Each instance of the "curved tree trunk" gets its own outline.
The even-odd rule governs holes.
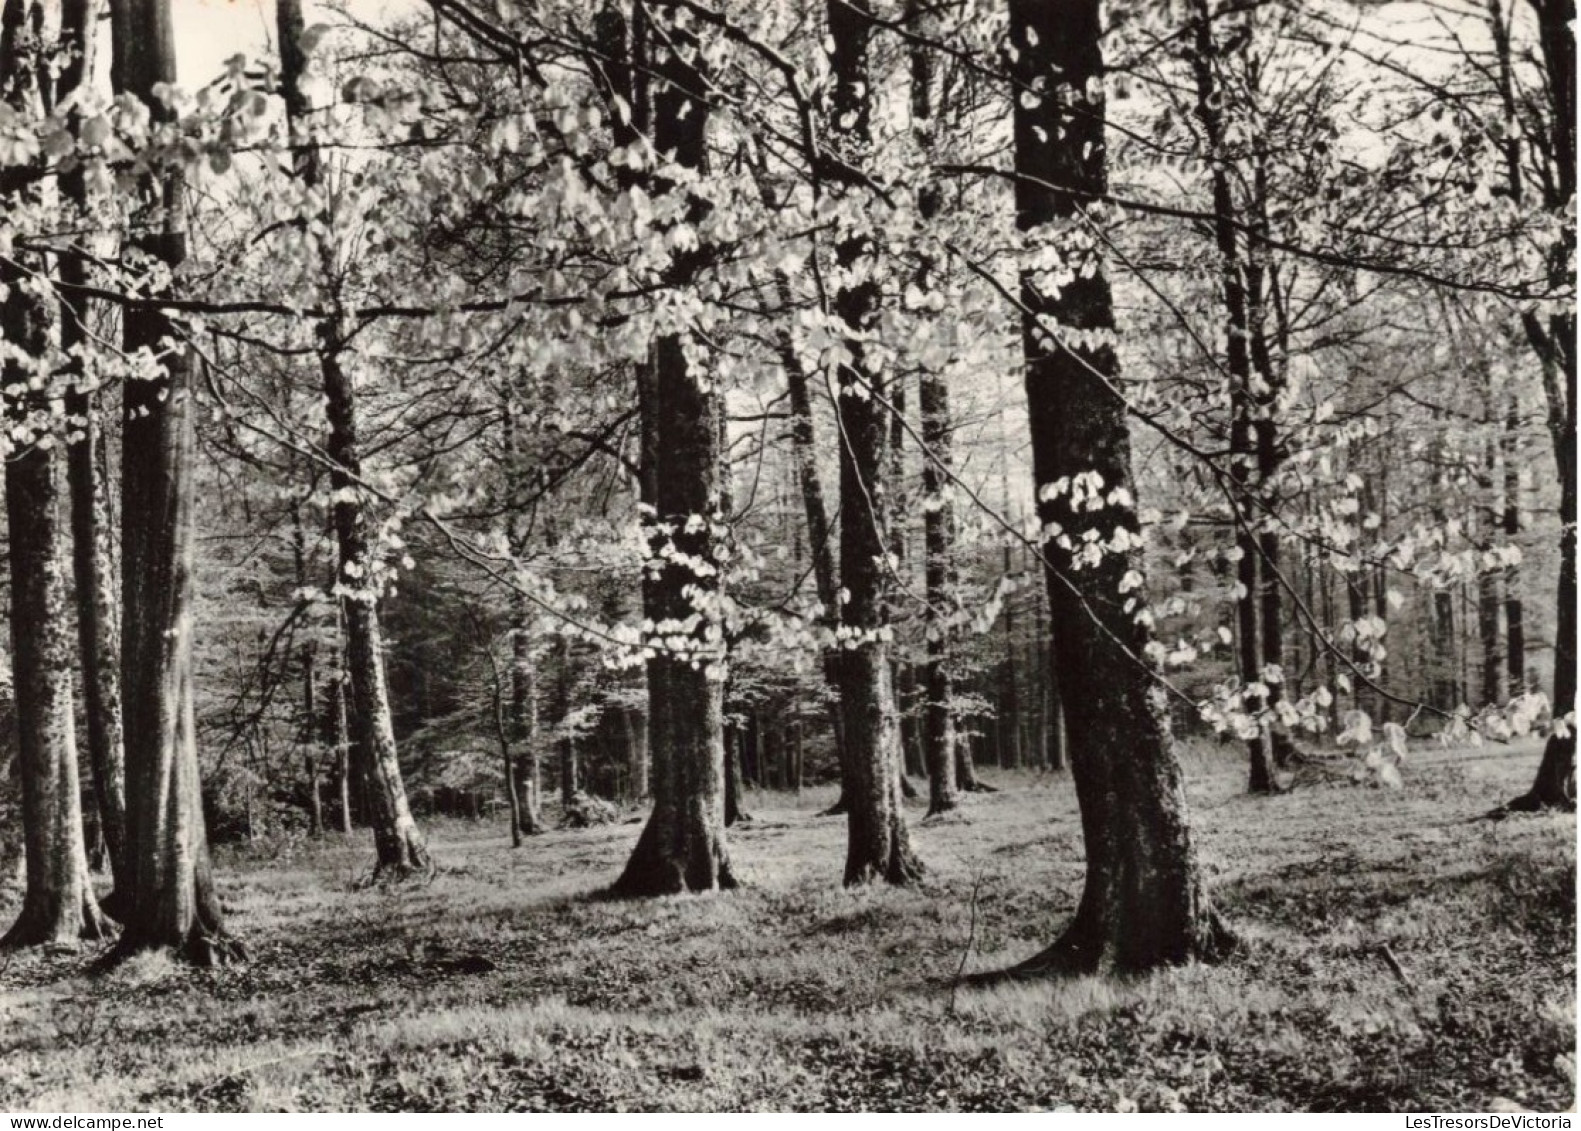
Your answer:
[[[671,329],[658,339],[639,379],[645,493],[653,512],[644,514],[649,559],[643,573],[644,617],[653,623],[654,654],[646,663],[649,689],[652,812],[612,894],[631,897],[726,889],[736,886],[726,845],[723,699],[725,664],[722,627],[707,603],[721,591],[717,527],[723,523],[719,416],[725,411],[718,387],[689,362],[684,334]],[[706,171],[707,82],[682,50],[695,46],[687,32],[672,27],[665,31],[673,49],[659,52],[655,61],[654,146],[685,167]],[[701,248],[673,259],[665,281],[676,288],[690,285],[703,265],[708,250]],[[690,220],[701,219],[700,204],[693,202]],[[658,184],[656,192],[676,192],[676,185]]]
[[[329,424],[327,452],[333,464],[330,476],[339,565],[337,580],[352,691],[355,748],[365,757],[376,850],[375,876],[399,876],[431,870],[432,863],[423,837],[411,814],[400,768],[388,696],[378,605],[380,584],[376,556],[368,539],[358,435],[355,382],[345,363],[349,336],[338,317],[319,324],[319,365]],[[282,86],[292,133],[300,133],[311,107],[302,83],[306,60],[301,44],[304,27],[301,0],[278,0],[277,33],[282,52]],[[297,173],[310,188],[323,184],[322,155],[305,138],[297,154]],[[337,276],[334,247],[327,241],[323,243],[324,283],[333,290]]]
[[[1151,632],[1122,606],[1121,578],[1141,564],[1130,537],[1136,530],[1126,409],[1112,388],[1120,367],[1108,339],[1114,326],[1109,286],[1097,263],[1088,260],[1077,277],[1050,295],[1029,272],[1022,282],[1027,391],[1040,520],[1063,531],[1044,545],[1055,663],[1063,692],[1083,708],[1068,717],[1072,770],[1082,817],[1087,857],[1086,883],[1075,919],[1050,948],[1011,971],[1017,976],[1059,971],[1134,971],[1223,953],[1229,940],[1205,893],[1190,836],[1183,781],[1144,654]],[[1054,225],[1106,190],[1099,1],[1087,0],[1056,6],[1032,0],[1010,0],[1010,32],[1017,89],[1043,89],[1044,98],[1014,100],[1018,224],[1033,238],[1059,238]],[[1107,505],[1097,512],[1074,504],[1074,480],[1096,473]],[[1073,570],[1073,549],[1092,528],[1109,547],[1097,561]],[[1071,330],[1083,335],[1076,344],[1057,335]]]

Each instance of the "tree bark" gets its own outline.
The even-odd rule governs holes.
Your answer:
[[[194,433],[194,361],[166,314],[154,308],[127,308],[123,313],[123,345],[129,354],[146,349],[161,359],[157,379],[127,383],[123,400],[122,465],[122,675],[131,888],[119,953],[167,948],[202,966],[243,956],[242,948],[226,934],[211,874],[202,808],[193,716],[192,653]],[[129,0],[114,7],[115,89],[145,101],[155,121],[168,121],[172,114],[153,94],[156,84],[175,84],[174,31],[169,0]],[[143,249],[175,271],[186,258],[184,177],[177,169],[143,185],[145,197],[162,213],[158,228],[139,240]]]
[[[923,869],[912,851],[903,811],[898,727],[888,642],[890,630],[887,602],[889,546],[886,451],[885,378],[866,362],[862,336],[870,332],[878,317],[879,286],[865,275],[875,254],[870,237],[845,234],[836,245],[836,260],[846,279],[837,290],[832,308],[849,332],[844,345],[850,359],[838,368],[841,496],[840,530],[842,587],[848,598],[841,611],[840,685],[845,734],[842,788],[847,807],[848,841],[844,881],[849,886],[881,878],[896,885],[914,881]],[[868,59],[873,22],[870,0],[832,0],[827,9],[834,85],[831,99],[830,136],[851,166],[862,167],[870,148],[870,75]]]
[[[1553,712],[1555,723],[1531,789],[1508,805],[1510,809],[1575,808],[1576,609],[1577,591],[1576,555],[1577,523],[1576,442],[1577,346],[1575,309],[1572,304],[1544,319],[1530,311],[1523,313],[1523,324],[1541,364],[1550,433],[1560,478],[1560,565],[1557,589]],[[1538,17],[1540,46],[1546,82],[1548,139],[1545,148],[1552,174],[1544,179],[1544,206],[1559,219],[1560,236],[1548,254],[1548,283],[1557,294],[1574,284],[1576,228],[1571,215],[1575,206],[1576,144],[1575,0],[1529,0]]]
[[[351,798],[352,769],[350,755],[346,695],[346,677],[343,670],[337,670],[328,685],[328,701],[326,705],[324,724],[325,738],[333,753],[332,764],[335,801],[335,828],[341,834],[349,834],[352,827]],[[343,655],[343,647],[337,634],[337,655]]]
[[[718,551],[723,526],[719,415],[725,410],[720,390],[688,358],[687,335],[673,328],[659,336],[640,382],[646,488],[652,492],[651,513],[644,513],[649,558],[643,573],[644,616],[653,623],[652,656],[648,661],[652,813],[612,894],[629,897],[726,889],[736,886],[726,844],[723,688],[726,675],[723,628],[709,602],[722,592]],[[681,51],[696,47],[689,33],[674,27],[666,29],[667,47],[653,46],[655,148],[685,167],[706,173],[707,80]],[[708,250],[676,253],[664,281],[677,289],[692,284],[705,264]],[[693,224],[703,218],[705,206],[694,198],[688,216]],[[657,192],[678,191],[675,185],[662,184]]]
[[[511,777],[515,792],[514,812],[518,831],[524,835],[536,835],[544,831],[541,803],[541,775],[536,670],[531,658],[530,615],[526,600],[518,595],[513,602],[511,641],[512,652],[510,708],[511,734],[517,748]]]
[[[8,359],[4,366],[4,390],[13,448],[4,464],[11,581],[10,617],[26,863],[23,902],[17,920],[0,940],[0,946],[50,945],[75,948],[80,938],[100,939],[110,931],[93,894],[83,833],[72,696],[72,652],[64,558],[66,533],[61,517],[62,465],[54,442],[49,390],[28,387],[50,355],[50,316],[44,300],[21,290],[22,272],[7,265],[0,278],[9,290],[0,313],[6,343],[27,357]],[[35,78],[19,56],[16,43],[24,16],[20,0],[7,0],[0,30],[0,75],[19,88]],[[19,186],[4,185],[8,195]]]
[[[309,605],[306,598],[299,598],[298,614],[304,639],[297,653],[302,683],[301,721],[298,730],[299,743],[302,755],[306,792],[306,806],[309,819],[309,835],[314,838],[321,837],[324,830],[323,809],[320,791],[320,754],[314,643],[306,624]],[[308,583],[308,545],[303,513],[306,500],[298,497],[292,503],[293,537],[293,557],[297,590],[304,591]]]
[[[1141,971],[1169,963],[1220,957],[1231,942],[1204,889],[1191,838],[1182,777],[1145,655],[1151,631],[1126,608],[1120,581],[1141,564],[1131,538],[1138,529],[1132,490],[1126,408],[1113,387],[1120,368],[1111,340],[1115,326],[1108,282],[1091,253],[1067,246],[1067,254],[1082,257],[1081,270],[1052,295],[1030,271],[1022,277],[1023,336],[1035,479],[1044,529],[1056,522],[1061,533],[1045,543],[1054,660],[1064,692],[1084,707],[1069,717],[1072,765],[1087,852],[1086,883],[1075,919],[1051,947],[1010,971],[1018,976],[1064,971]],[[1009,0],[1015,90],[1014,118],[1017,224],[1032,240],[1059,239],[1060,223],[1077,216],[1107,188],[1099,1],[1087,0],[1056,6],[1032,0]],[[1097,511],[1074,505],[1074,490],[1052,488],[1095,473],[1107,505]],[[1088,529],[1109,548],[1075,569]]]
[[[433,869],[425,840],[412,817],[400,768],[387,687],[378,603],[381,584],[377,557],[368,535],[358,431],[355,379],[347,366],[349,333],[338,313],[318,325],[318,359],[329,424],[327,453],[332,462],[330,476],[339,565],[337,587],[347,645],[347,664],[350,673],[356,748],[365,757],[376,852],[375,877],[401,877]],[[312,108],[303,84],[306,58],[301,45],[304,28],[301,0],[278,0],[277,33],[282,52],[282,86],[291,132],[306,135],[305,121]],[[321,186],[324,180],[321,153],[304,135],[296,155],[297,173],[309,187]],[[327,240],[322,244],[323,280],[332,304],[339,307],[339,272],[334,246]]]
[[[1519,421],[1518,401],[1511,388],[1501,443],[1504,473],[1502,531],[1507,544],[1514,546],[1521,535],[1521,507]],[[1503,577],[1506,644],[1507,685],[1511,697],[1526,691],[1526,657],[1523,602],[1521,594],[1521,571],[1519,565],[1512,563],[1505,568]]]
[[[95,388],[79,379],[83,362],[74,354],[88,343],[88,303],[71,288],[88,283],[87,260],[74,248],[58,264],[63,285],[60,342],[71,379],[65,402],[66,416],[81,433],[67,448],[67,473],[70,495],[73,563],[87,743],[100,829],[114,885],[102,905],[113,918],[122,914],[129,885],[126,840],[126,777],[123,740],[116,595],[101,405]],[[98,5],[94,0],[67,0],[62,10],[62,42],[72,50],[60,72],[57,103],[92,79]],[[87,182],[80,167],[61,174],[61,190],[72,206],[87,208]],[[70,112],[73,129],[80,127],[80,110]]]

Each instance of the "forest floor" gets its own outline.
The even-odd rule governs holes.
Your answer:
[[[355,887],[372,854],[366,835],[221,851],[217,868],[232,927],[253,954],[248,965],[198,973],[147,957],[95,974],[85,956],[24,953],[0,959],[0,1109],[46,1111],[216,1110],[957,1109],[990,1110],[1561,1110],[1575,1098],[1575,818],[1558,814],[1469,821],[1527,785],[1539,752],[1530,744],[1414,754],[1403,793],[1331,783],[1264,800],[1244,797],[1238,758],[1199,750],[1187,757],[1196,831],[1214,895],[1245,943],[1226,965],[1173,969],[1130,984],[1085,979],[984,990],[951,987],[958,969],[989,970],[1040,949],[1071,913],[1082,882],[1080,826],[1068,777],[985,773],[1002,791],[969,797],[963,819],[911,826],[928,878],[914,889],[841,890],[845,820],[815,817],[833,790],[747,795],[753,822],[731,830],[731,853],[746,887],[727,895],[616,903],[593,898],[617,873],[639,829],[633,824],[545,834],[512,851],[498,823],[437,822],[430,831],[440,870],[430,883],[391,889]],[[3,891],[0,912],[13,912],[17,893]]]

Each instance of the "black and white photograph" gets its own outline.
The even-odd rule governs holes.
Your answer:
[[[1569,1128],[1576,1101],[1576,0],[0,0],[0,1111],[10,1128],[190,1128],[229,1113],[1390,1113],[1408,1127]]]

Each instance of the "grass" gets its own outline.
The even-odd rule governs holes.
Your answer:
[[[1080,829],[1068,778],[995,774],[1002,792],[969,798],[966,820],[911,827],[929,876],[916,889],[841,890],[844,820],[816,818],[830,791],[747,797],[754,822],[731,831],[731,854],[749,887],[727,895],[614,904],[589,898],[615,877],[638,831],[634,824],[545,834],[514,852],[497,824],[440,823],[430,830],[442,871],[425,887],[356,889],[372,852],[364,837],[220,854],[219,875],[232,926],[254,955],[246,967],[195,973],[155,956],[94,975],[84,957],[24,953],[0,959],[0,1110],[1088,1109],[1105,1110],[1556,1110],[1575,1103],[1575,821],[1557,814],[1467,822],[1528,783],[1538,755],[1531,745],[1418,754],[1403,793],[1332,784],[1264,800],[1242,796],[1239,765],[1200,750],[1188,759],[1199,849],[1215,895],[1246,943],[1225,966],[1176,968],[1130,984],[1091,979],[951,992],[977,907],[968,971],[1003,965],[1046,944],[1073,909],[1082,878]],[[13,912],[18,893],[5,890],[0,913]]]

